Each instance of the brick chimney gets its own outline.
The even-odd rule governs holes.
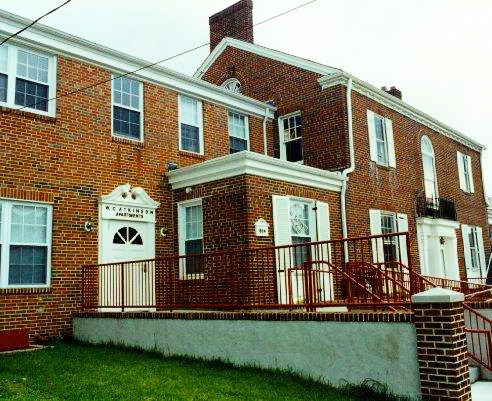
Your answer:
[[[209,18],[210,32],[210,50],[212,51],[220,42],[225,37],[230,37],[252,43],[254,42],[253,35],[253,16],[252,12],[253,8],[253,4],[252,0],[242,0],[215,14]]]
[[[389,89],[388,90],[386,86],[383,86],[381,89],[389,94],[393,95],[393,96],[398,98],[398,99],[402,100],[402,92],[394,86],[393,86]]]

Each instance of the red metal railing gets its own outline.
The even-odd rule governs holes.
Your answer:
[[[483,314],[472,308],[468,304],[464,303],[465,315],[465,320],[468,350],[469,357],[477,363],[487,369],[492,371],[492,320]]]
[[[197,255],[175,256],[146,260],[86,266],[82,267],[82,293],[84,309],[120,310],[163,309],[314,309],[331,306],[341,306],[353,308],[395,308],[409,307],[412,290],[412,269],[410,257],[407,251],[410,247],[408,233],[395,233],[383,235],[298,244],[283,246],[210,252]]]

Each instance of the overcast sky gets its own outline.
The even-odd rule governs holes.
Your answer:
[[[319,0],[312,4],[255,28],[256,43],[342,69],[378,87],[396,85],[403,93],[403,100],[488,147],[484,154],[484,174],[488,194],[492,195],[492,47],[492,0]],[[232,0],[73,0],[68,5],[41,21],[47,25],[150,61],[160,60],[209,41],[208,16],[236,2]],[[64,0],[2,0],[0,8],[33,19],[60,4]],[[254,0],[254,22],[256,23],[301,4],[307,0]],[[166,63],[167,67],[192,75],[208,53],[208,48],[204,48]]]

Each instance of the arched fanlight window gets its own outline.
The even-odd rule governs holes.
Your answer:
[[[241,94],[242,92],[242,87],[239,81],[235,78],[231,78],[223,82],[222,87],[223,87],[233,92]]]
[[[438,198],[437,183],[435,165],[435,157],[434,150],[432,144],[430,140],[427,136],[423,136],[421,140],[421,148],[423,165],[424,175],[424,181],[426,198],[430,199],[434,199]]]
[[[139,245],[143,245],[142,238],[138,231],[131,227],[122,227],[114,234],[113,241],[114,244],[124,244]]]

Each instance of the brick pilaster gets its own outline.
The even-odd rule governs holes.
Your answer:
[[[418,357],[422,395],[424,400],[433,401],[471,401],[471,390],[467,352],[463,303],[463,294],[439,288],[435,288],[413,296],[412,300],[415,314],[414,319],[417,335]]]

